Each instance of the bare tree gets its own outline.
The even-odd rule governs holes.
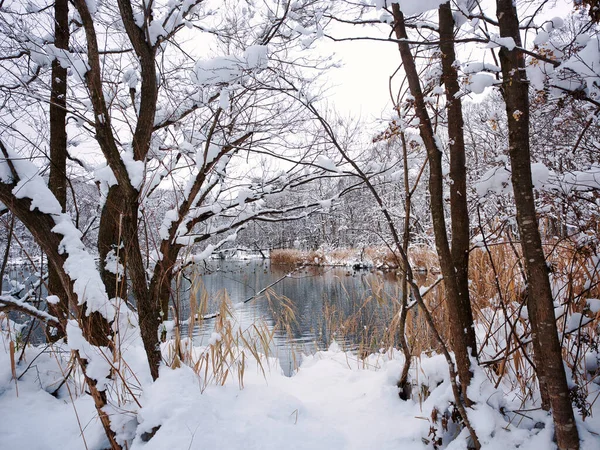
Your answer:
[[[464,300],[466,293],[461,297],[458,281],[457,270],[464,275],[468,267],[456,267],[448,240],[444,210],[443,185],[442,150],[439,146],[428,111],[414,58],[411,51],[405,24],[404,15],[397,4],[391,4],[394,18],[394,28],[403,67],[411,94],[414,99],[415,113],[419,120],[419,130],[428,154],[429,168],[429,190],[431,198],[431,210],[436,246],[446,289],[449,314],[448,319],[453,339],[452,346],[457,362],[457,369],[464,398],[467,399],[467,389],[471,381],[469,346],[473,352],[474,334],[470,304]],[[461,264],[465,262],[464,241],[465,229],[458,230],[454,239],[459,242],[455,257],[461,260]],[[461,140],[455,142],[454,167],[453,174],[459,184],[464,174],[464,164],[462,175],[459,175],[461,163],[457,159]],[[456,227],[468,225],[468,220],[464,224],[464,205],[457,205],[455,216],[459,221]],[[453,131],[455,138],[463,132],[457,122]],[[459,198],[459,191],[455,189],[453,199]],[[454,84],[446,87],[448,93],[452,92]],[[453,78],[451,74],[446,74],[451,82]],[[442,18],[448,13],[442,11]],[[449,41],[444,49],[448,51]],[[468,240],[468,228],[466,234]]]
[[[552,290],[538,226],[532,180],[529,135],[529,92],[523,53],[517,47],[521,47],[519,24],[516,7],[511,0],[497,0],[497,10],[498,22],[501,37],[513,41],[503,46],[499,54],[503,77],[503,90],[508,121],[509,139],[509,149],[512,171],[511,176],[517,212],[517,216],[527,278],[527,306],[531,323],[536,366],[541,390],[547,393],[551,407],[555,424],[557,443],[560,449],[579,449],[579,440],[572,409],[555,319]]]

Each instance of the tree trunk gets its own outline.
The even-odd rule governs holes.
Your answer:
[[[509,134],[509,149],[512,171],[512,182],[517,212],[517,218],[527,278],[527,306],[531,323],[535,359],[542,397],[546,396],[552,409],[558,447],[565,450],[579,448],[579,440],[570,399],[555,320],[553,298],[536,215],[532,179],[529,140],[529,107],[528,90],[523,53],[516,48],[511,50],[503,46],[499,54],[503,76],[503,92],[506,104]],[[517,47],[521,46],[518,16],[512,0],[497,0],[497,13],[501,37],[512,38]]]
[[[100,220],[97,245],[100,259],[100,274],[109,298],[127,298],[127,285],[125,272],[121,277],[106,268],[106,258],[112,250],[119,255],[119,261],[124,267],[123,260],[126,251],[120,246],[123,241],[122,229],[124,198],[125,194],[119,184],[110,187],[108,194],[102,209]]]
[[[408,312],[408,294],[409,286],[407,282],[407,276],[409,269],[407,261],[402,261],[404,267],[401,274],[400,285],[402,290],[401,295],[401,309],[399,321],[399,335],[400,343],[405,359],[403,369],[397,385],[400,391],[399,394],[404,401],[410,398],[411,391],[408,379],[412,358],[406,337],[406,323]],[[402,246],[404,254],[408,256],[408,249],[410,241],[410,219],[412,198],[412,194],[409,183],[408,154],[408,148],[405,137],[404,132],[400,134],[402,145],[403,153],[404,175],[403,173],[405,201],[405,215],[403,227]]]
[[[128,277],[131,281],[131,288],[137,303],[140,330],[148,360],[151,374],[154,380],[158,379],[160,363],[162,359],[161,355],[158,332],[162,320],[159,299],[153,296],[148,284],[147,275],[142,256],[138,233],[138,217],[139,205],[136,199],[130,197],[127,201],[128,207],[123,217],[123,231],[125,246],[126,262]]]
[[[48,187],[58,200],[64,213],[66,211],[67,191],[66,163],[67,153],[66,108],[67,82],[67,69],[62,67],[56,58],[52,63],[51,76],[51,91],[49,111],[50,133],[50,167]],[[58,304],[48,303],[48,309],[50,313],[59,319],[60,326],[54,334],[46,333],[49,340],[57,340],[65,336],[66,323],[69,313],[69,307],[67,295],[60,278],[58,271],[49,260],[48,269],[48,288],[49,294],[55,295],[60,299]],[[56,0],[54,5],[55,17],[55,24],[54,28],[55,34],[54,45],[59,49],[68,49],[69,35],[68,12],[68,0]]]
[[[442,153],[438,145],[424,99],[418,72],[408,43],[404,41],[407,37],[403,13],[395,2],[392,6],[394,18],[394,27],[396,38],[400,40],[398,46],[410,92],[414,99],[414,108],[419,121],[420,134],[428,154],[429,166],[429,187],[431,206],[431,210],[436,247],[446,290],[449,326],[452,337],[452,349],[455,355],[462,394],[468,405],[467,388],[471,380],[470,361],[468,351],[467,337],[461,313],[463,306],[458,293],[459,292],[454,265],[448,242],[444,212],[443,187]]]
[[[101,262],[100,267],[101,276],[106,288],[109,298],[119,297],[124,298],[128,293],[125,273],[121,278],[106,268],[106,256],[113,250],[119,252],[119,261],[123,266],[133,294],[137,308],[141,335],[147,355],[151,374],[154,380],[158,378],[161,359],[158,332],[161,321],[160,306],[159,298],[153,296],[148,284],[147,275],[142,256],[138,233],[138,216],[139,206],[137,198],[137,190],[132,193],[116,185],[111,187],[102,211],[98,241],[98,248]]]
[[[442,78],[445,87],[450,155],[450,177],[452,181],[450,185],[451,229],[451,254],[456,276],[460,318],[466,333],[466,343],[469,348],[472,357],[477,357],[477,348],[473,317],[469,294],[469,219],[466,190],[465,142],[464,144],[462,103],[458,95],[460,91],[457,71],[454,63],[456,59],[454,44],[454,21],[449,2],[440,6],[439,13],[440,48],[442,55]]]

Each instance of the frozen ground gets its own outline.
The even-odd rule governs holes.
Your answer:
[[[129,398],[121,407],[113,406],[111,417],[122,438],[129,437],[131,449],[388,449],[402,450],[433,449],[422,440],[430,438],[431,412],[434,405],[442,412],[448,407],[451,394],[443,358],[438,356],[420,358],[412,374],[416,384],[426,386],[432,392],[426,400],[417,396],[411,401],[399,400],[395,384],[403,364],[399,353],[372,355],[364,361],[358,361],[353,355],[340,351],[335,344],[328,351],[307,357],[294,377],[283,377],[275,359],[264,361],[265,375],[253,359],[248,358],[244,374],[244,386],[241,390],[233,372],[224,386],[216,385],[184,365],[176,370],[163,366],[158,382],[151,383],[140,351],[130,349],[124,358],[135,374],[127,376],[128,386],[139,398],[141,409],[124,392],[122,385],[109,388],[112,403]],[[57,397],[50,395],[60,377],[57,354],[44,353],[36,358],[41,349],[28,349],[25,360],[17,367],[17,375],[29,368],[16,386],[11,374],[7,339],[3,338],[0,348],[0,449],[101,449],[108,445],[90,398],[77,383],[64,384],[59,390]],[[522,407],[517,394],[495,390],[480,371],[472,383],[470,396],[478,403],[470,415],[485,449],[508,449],[534,450],[555,448],[551,438],[551,420],[539,411],[514,414],[509,411]],[[600,449],[598,409],[596,405],[595,416],[579,423],[584,450]],[[434,426],[448,449],[466,449],[465,432],[453,440],[453,423],[445,433],[439,422]],[[149,442],[142,442],[141,435],[158,425],[162,426]]]

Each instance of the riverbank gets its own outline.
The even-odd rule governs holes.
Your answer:
[[[364,247],[362,248],[339,248],[310,250],[286,249],[273,249],[270,253],[271,263],[279,265],[303,265],[326,266],[342,266],[356,268],[372,268],[382,270],[396,270],[400,268],[401,263],[391,250],[385,247]],[[414,271],[430,271],[436,273],[439,267],[437,256],[434,250],[424,246],[415,246],[410,248],[409,257]]]

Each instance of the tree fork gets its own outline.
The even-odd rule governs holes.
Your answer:
[[[414,99],[416,115],[419,119],[419,130],[427,151],[430,169],[429,180],[429,190],[431,198],[431,210],[436,246],[447,294],[447,302],[449,310],[448,319],[452,336],[452,349],[455,355],[458,373],[460,380],[462,394],[468,407],[470,403],[467,396],[467,388],[470,383],[472,375],[470,368],[471,363],[468,352],[468,346],[464,324],[460,312],[463,305],[458,294],[458,286],[452,257],[449,246],[444,215],[442,153],[437,144],[432,125],[425,102],[416,65],[408,43],[404,17],[397,3],[393,3],[392,8],[394,19],[394,31],[398,40],[398,46],[410,91]]]

